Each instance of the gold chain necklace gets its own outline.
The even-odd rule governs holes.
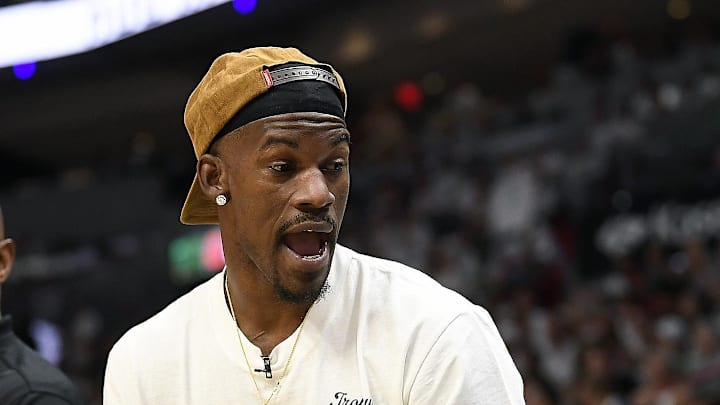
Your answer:
[[[293,345],[287,361],[273,390],[267,400],[263,399],[245,350],[240,329],[237,322],[228,287],[228,280],[227,269],[224,279],[224,289],[229,305],[232,318],[234,322],[235,328],[249,374],[249,376],[253,382],[260,404],[267,405],[271,400],[279,391],[281,387],[281,383],[289,368],[297,345],[304,326],[305,319],[314,305],[311,306],[302,320],[299,327],[298,334]]]

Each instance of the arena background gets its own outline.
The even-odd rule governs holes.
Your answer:
[[[341,1],[260,0],[250,13],[237,13],[231,2],[90,52],[37,63],[33,77],[20,81],[11,67],[0,69],[0,197],[8,235],[17,241],[18,255],[13,275],[3,289],[3,313],[12,313],[18,334],[66,372],[81,387],[90,404],[100,404],[103,369],[110,345],[129,327],[149,316],[223,267],[216,229],[179,225],[179,210],[194,173],[194,156],[181,119],[186,98],[214,58],[222,52],[260,45],[297,46],[320,60],[332,63],[343,75],[349,90],[348,122],[353,138],[352,191],[340,242],[360,251],[396,259],[417,267],[491,311],[525,380],[527,404],[720,404],[720,120],[720,1],[706,0],[561,1],[557,0]],[[4,37],[0,47],[13,47],[13,37]],[[0,1],[1,9],[24,1]]]

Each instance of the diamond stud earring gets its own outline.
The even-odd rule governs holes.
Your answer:
[[[218,206],[222,206],[226,205],[227,201],[227,197],[223,194],[220,194],[216,196],[215,201]]]

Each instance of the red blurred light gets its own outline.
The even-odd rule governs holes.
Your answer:
[[[209,231],[205,236],[204,235],[201,253],[201,262],[205,270],[212,272],[221,270],[225,264],[221,235],[219,229]]]
[[[416,82],[406,81],[395,86],[394,91],[394,98],[399,107],[406,111],[412,112],[413,111],[417,111],[421,106],[424,99],[424,95],[421,88]]]

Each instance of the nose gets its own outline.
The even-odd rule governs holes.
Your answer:
[[[329,208],[335,201],[335,196],[329,189],[326,177],[321,170],[315,168],[307,170],[298,177],[298,186],[292,198],[292,203],[299,211],[309,212],[321,210]]]

